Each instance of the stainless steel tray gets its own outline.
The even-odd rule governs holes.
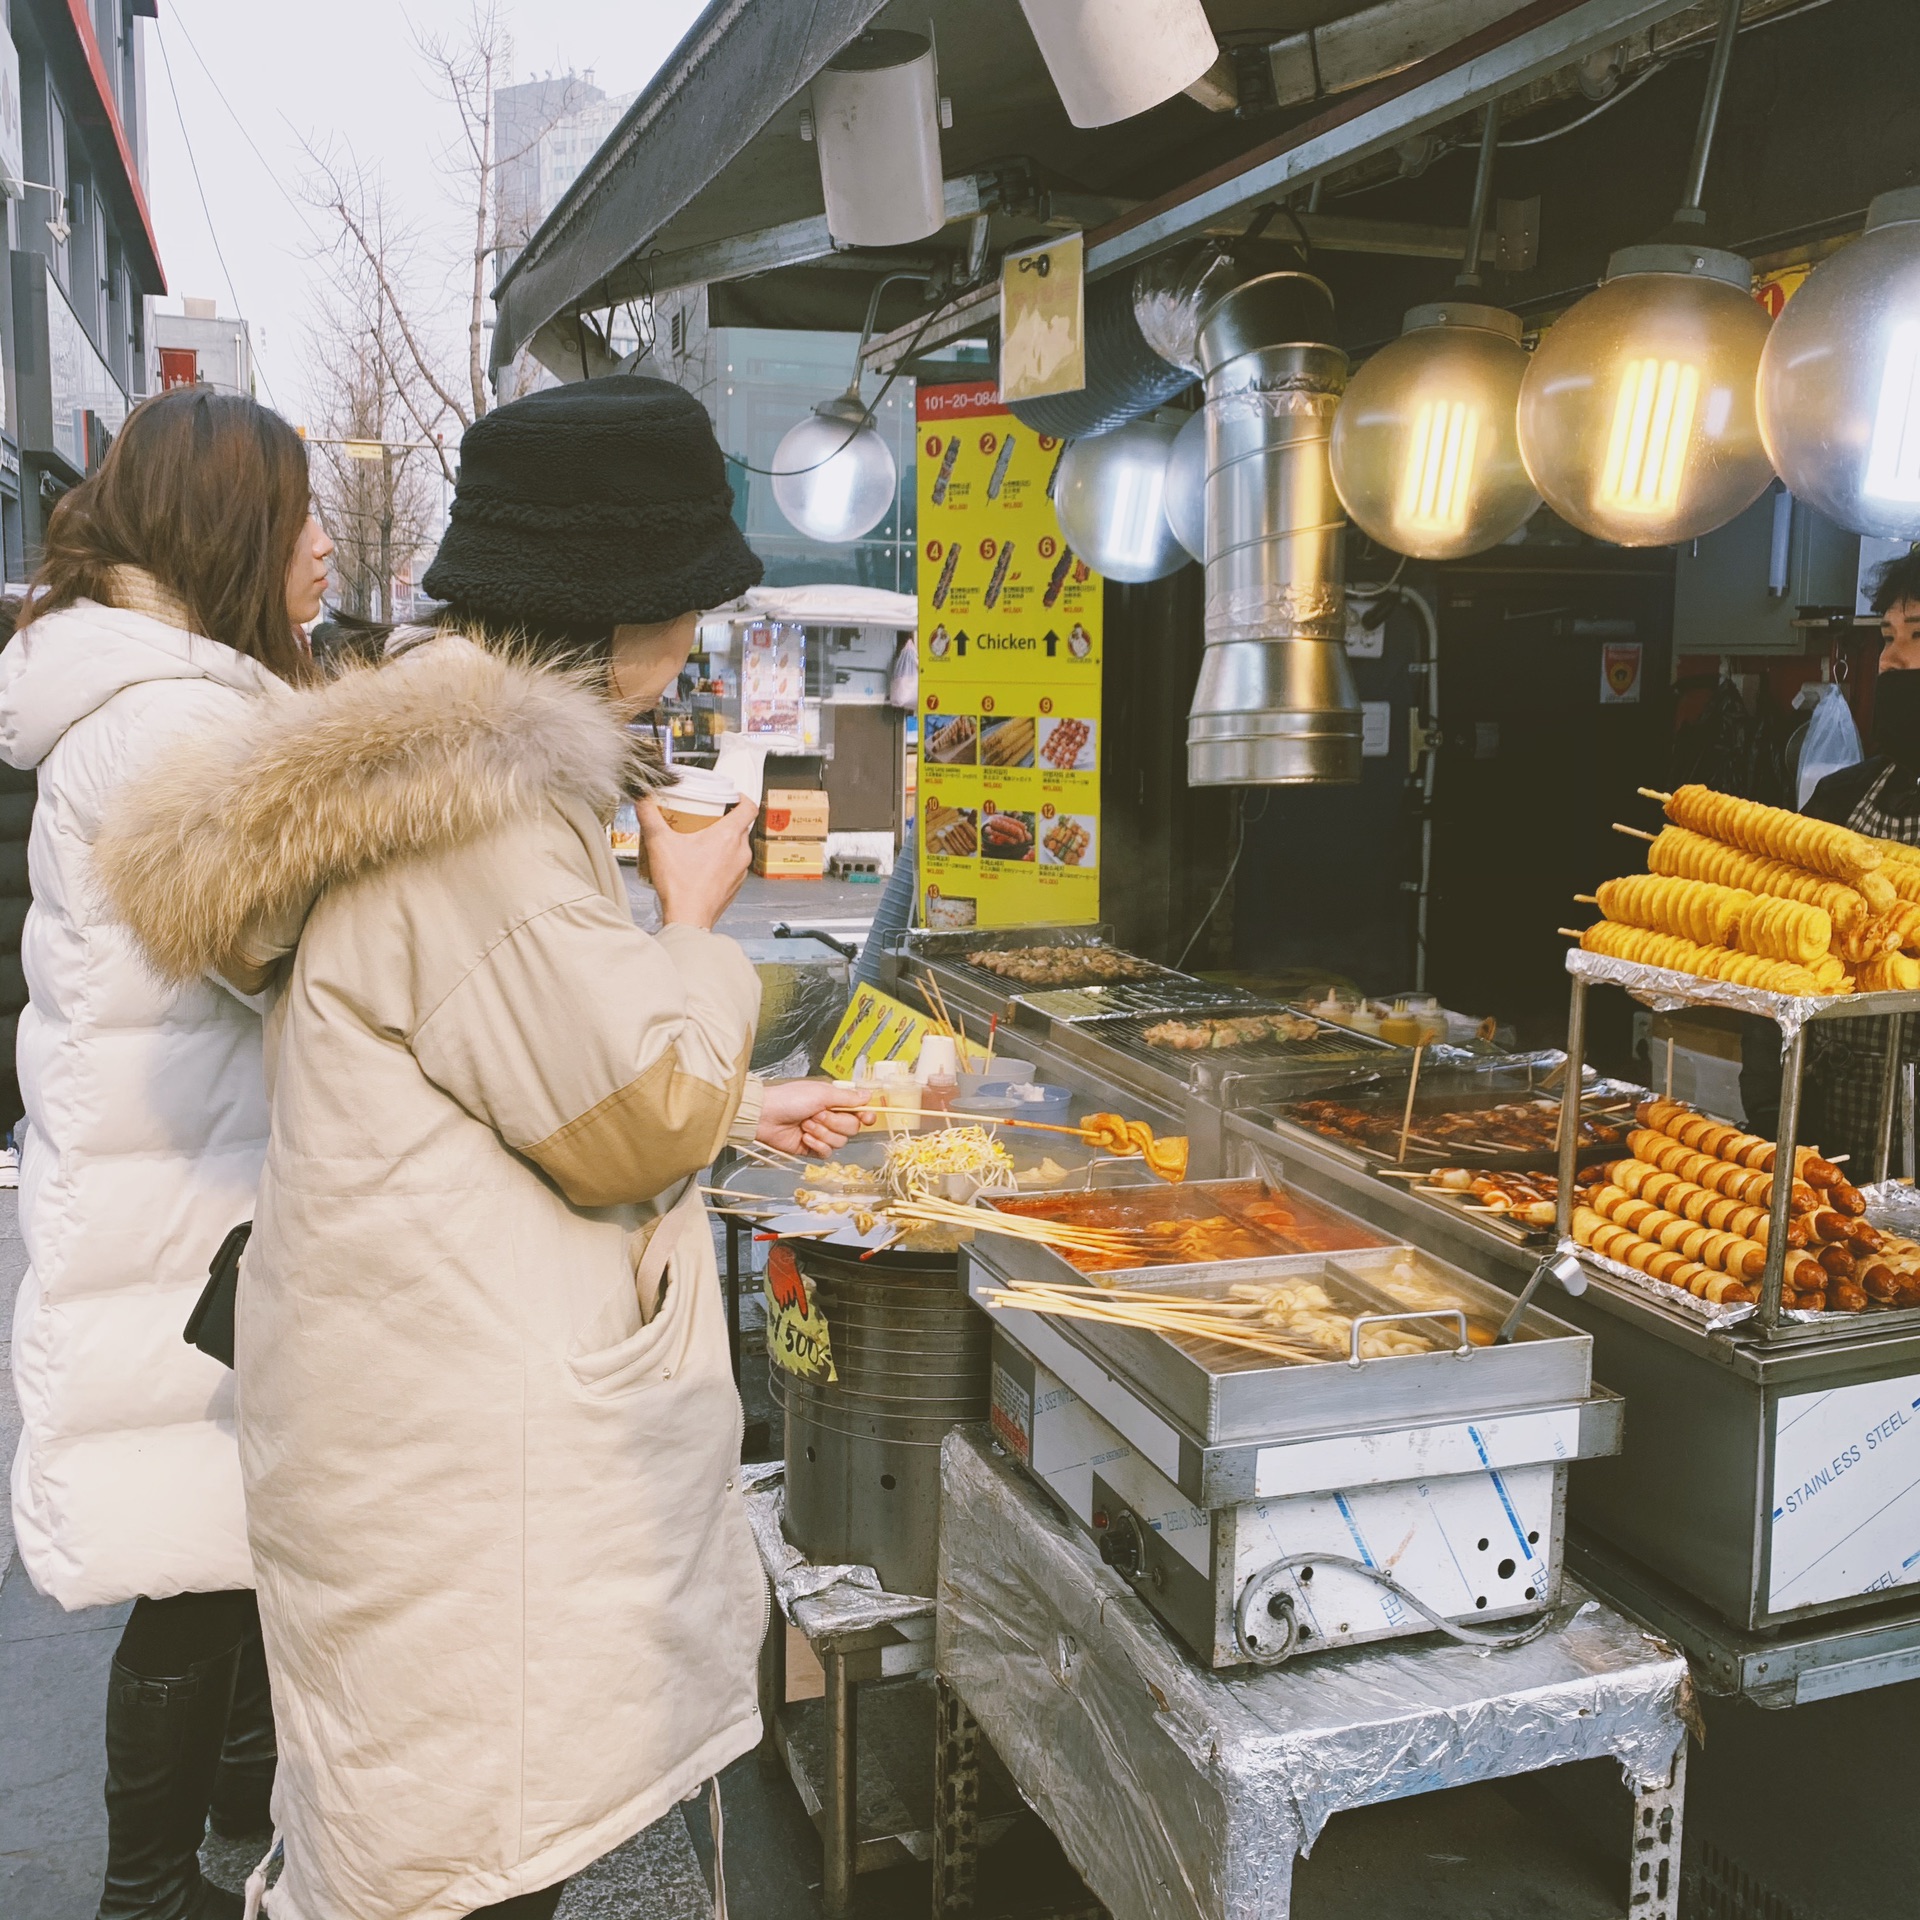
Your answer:
[[[1579,1400],[1591,1391],[1591,1338],[1536,1307],[1528,1310],[1511,1344],[1351,1362],[1277,1363],[1249,1350],[1083,1320],[1051,1319],[1049,1325],[1204,1447],[1493,1412]],[[1244,1279],[1320,1279],[1337,1297],[1382,1315],[1416,1313],[1396,1287],[1393,1270],[1405,1261],[1443,1288],[1478,1329],[1498,1328],[1513,1305],[1511,1294],[1409,1245],[1387,1245],[1355,1250],[1127,1271],[1104,1279],[1118,1291],[1147,1289],[1209,1297]],[[1003,1281],[1025,1279],[1088,1284],[1089,1278],[1042,1245],[982,1234],[964,1259],[973,1298]],[[987,1308],[1017,1330],[1026,1312]],[[1410,1323],[1450,1334],[1454,1323],[1427,1319]]]

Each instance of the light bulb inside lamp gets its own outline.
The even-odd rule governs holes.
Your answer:
[[[1457,559],[1496,546],[1526,524],[1541,502],[1520,459],[1514,418],[1526,360],[1515,315],[1464,301],[1414,308],[1401,337],[1369,358],[1351,378],[1334,421],[1330,451],[1335,486],[1349,515],[1372,539],[1396,552],[1427,559]]]
[[[1164,412],[1136,420],[1104,434],[1072,440],[1061,459],[1052,494],[1060,528],[1073,552],[1099,573],[1120,582],[1138,583],[1161,578],[1186,564],[1188,556],[1174,533],[1167,511],[1168,460],[1185,415]]]
[[[1874,198],[1863,236],[1822,263],[1790,298],[1773,329],[1761,361],[1758,392],[1759,421],[1768,451],[1790,490],[1849,531],[1880,538],[1920,540],[1920,189],[1907,188]]]
[[[780,510],[799,532],[824,543],[843,544],[861,538],[882,520],[895,499],[897,472],[893,455],[858,399],[849,394],[818,406],[782,438],[773,460],[773,493]]]
[[[1561,517],[1593,537],[1633,548],[1694,539],[1727,523],[1759,497],[1774,477],[1755,411],[1755,385],[1770,323],[1751,295],[1751,271],[1744,259],[1715,250],[1663,244],[1627,249],[1613,256],[1604,285],[1569,309],[1543,336],[1521,382],[1518,416],[1519,446],[1533,484]]]

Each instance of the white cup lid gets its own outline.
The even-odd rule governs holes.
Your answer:
[[[741,800],[741,793],[733,780],[714,770],[688,766],[675,768],[675,782],[657,796],[662,806],[670,806],[677,799],[719,807],[723,812]]]

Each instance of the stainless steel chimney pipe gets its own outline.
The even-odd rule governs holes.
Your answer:
[[[1345,655],[1344,514],[1332,485],[1328,450],[1332,420],[1349,371],[1346,354],[1331,344],[1332,297],[1322,282],[1301,272],[1275,272],[1253,277],[1211,301],[1199,320],[1196,351],[1205,380],[1207,427],[1205,652],[1188,724],[1190,786],[1357,782],[1361,773],[1361,713]]]

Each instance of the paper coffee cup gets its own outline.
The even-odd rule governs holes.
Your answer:
[[[664,819],[678,833],[697,833],[713,825],[738,804],[742,796],[732,780],[708,769],[688,767],[676,769],[674,783],[653,795]],[[641,841],[638,865],[641,872],[646,870],[644,835]]]

